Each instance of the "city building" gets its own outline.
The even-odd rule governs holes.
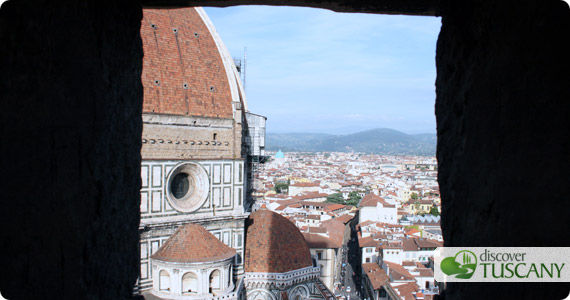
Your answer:
[[[251,205],[252,171],[264,153],[265,117],[249,113],[241,80],[233,60],[214,27],[202,8],[182,8],[178,9],[144,9],[141,30],[144,53],[142,80],[144,90],[141,177],[142,181],[140,215],[140,276],[135,292],[144,294],[151,290],[160,297],[182,299],[200,299],[222,296],[226,299],[237,299],[240,279],[244,273],[245,222]],[[198,234],[202,239],[194,240]]]
[[[387,202],[381,197],[371,193],[367,195],[361,200],[360,204],[360,208],[359,223],[369,220],[370,221],[375,221],[394,224],[398,224],[397,210],[396,206]]]

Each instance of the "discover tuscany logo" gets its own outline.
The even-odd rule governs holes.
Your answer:
[[[439,282],[570,282],[570,247],[444,247],[440,247],[435,251],[434,262],[435,279]]]
[[[467,279],[471,278],[475,271],[477,264],[477,259],[476,255],[472,252],[467,250],[463,250],[458,252],[455,256],[451,256],[446,258],[442,260],[441,265],[441,270],[447,275],[455,275],[456,278],[463,279]]]

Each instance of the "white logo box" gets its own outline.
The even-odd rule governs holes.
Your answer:
[[[435,279],[439,282],[570,282],[570,247],[438,247],[434,254],[434,271]],[[459,278],[465,274],[473,273],[470,278]],[[475,267],[473,267],[475,258]]]

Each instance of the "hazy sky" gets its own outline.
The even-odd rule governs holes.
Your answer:
[[[343,134],[374,128],[391,128],[410,133],[435,132],[434,104],[435,100],[435,46],[441,23],[440,18],[362,14],[342,14],[320,9],[287,7],[255,6],[240,6],[227,8],[204,8],[208,14],[233,57],[243,57],[243,48],[247,46],[247,74],[246,93],[250,111],[268,117],[267,131],[272,132],[320,132]]]

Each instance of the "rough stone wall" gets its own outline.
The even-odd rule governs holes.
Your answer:
[[[438,141],[439,180],[442,199],[442,225],[445,246],[570,246],[567,233],[570,214],[568,191],[570,180],[570,81],[570,47],[567,41],[570,34],[570,11],[563,1],[451,1],[444,1],[442,9],[442,27],[437,46],[437,91],[436,110]],[[570,284],[448,284],[445,299],[561,299],[567,296]]]
[[[0,222],[0,290],[6,299],[129,299],[138,274],[138,232],[140,193],[140,156],[142,121],[142,87],[140,81],[142,65],[142,49],[139,31],[142,16],[140,6],[132,1],[9,1],[3,3],[0,13],[0,142],[1,195]]]
[[[130,1],[52,1],[8,0],[0,11],[0,129],[2,208],[0,212],[0,290],[7,299],[126,299],[137,276],[142,95],[141,78],[142,50],[139,35],[141,8]],[[570,246],[566,233],[570,216],[567,197],[570,165],[569,49],[565,42],[570,32],[568,7],[561,1],[461,1],[443,0],[441,11],[443,26],[438,43],[437,62],[438,70],[436,112],[438,128],[439,179],[444,213],[442,223],[446,246]],[[559,299],[566,296],[570,287],[566,284],[450,284],[445,292],[446,299],[514,299],[518,298]],[[306,5],[348,11],[430,14],[438,10],[438,1],[277,1],[251,0],[249,3]],[[146,3],[178,5],[193,2],[152,0]],[[247,1],[216,1],[217,5],[243,4]]]

